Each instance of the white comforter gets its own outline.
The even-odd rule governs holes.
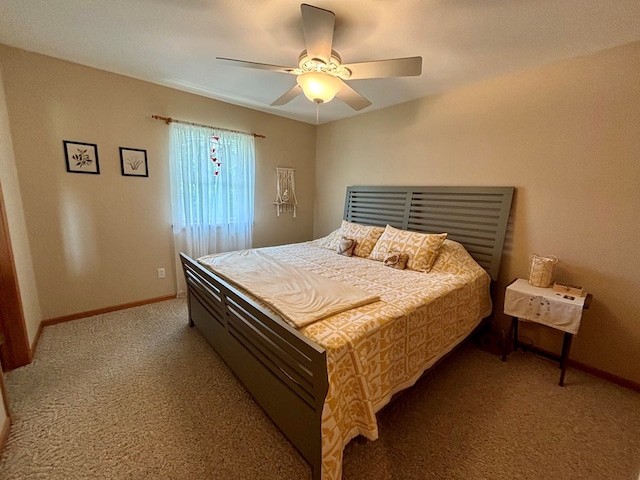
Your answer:
[[[242,250],[224,254],[201,257],[199,262],[234,282],[266,302],[294,327],[300,328],[326,317],[379,300],[379,296],[367,292],[361,289],[333,279],[282,262],[259,250]]]

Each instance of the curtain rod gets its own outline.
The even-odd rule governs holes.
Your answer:
[[[266,138],[266,136],[261,134],[244,132],[242,131],[234,130],[218,127],[202,124],[184,121],[176,119],[169,117],[165,117],[157,115],[152,115],[153,119],[165,121],[167,125],[171,124],[172,122],[189,125],[216,129],[224,131],[245,134],[251,135],[257,138]]]

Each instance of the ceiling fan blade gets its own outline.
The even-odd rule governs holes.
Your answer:
[[[216,60],[223,64],[236,67],[241,67],[272,71],[284,73],[293,73],[294,68],[260,63],[231,59],[220,57],[216,57]]]
[[[333,12],[306,4],[302,4],[301,7],[303,27],[305,39],[307,54],[310,59],[321,59],[328,64],[331,59],[332,46],[335,20],[335,15]]]
[[[348,84],[341,80],[342,84],[342,88],[336,93],[336,98],[342,101],[348,105],[353,109],[357,111],[361,110],[373,104],[367,99],[348,85]]]
[[[271,102],[271,106],[280,106],[286,104],[299,95],[302,91],[301,87],[296,83],[291,89],[286,92],[272,103]]]
[[[410,57],[366,62],[349,64],[343,64],[343,66],[349,69],[352,73],[349,79],[362,79],[409,76],[420,76],[422,69],[422,57]]]

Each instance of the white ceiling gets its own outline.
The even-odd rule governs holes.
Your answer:
[[[216,56],[294,67],[304,44],[299,1],[287,0],[0,0],[0,43],[94,67],[309,123],[316,124],[316,105],[301,95],[285,106],[269,107],[270,103],[296,83],[293,75],[221,65],[216,62]],[[336,17],[333,47],[346,63],[410,56],[423,56],[423,73],[418,77],[354,80],[348,83],[374,104],[357,113],[338,100],[319,106],[319,123],[324,123],[434,94],[492,77],[640,40],[640,0],[307,0],[310,4],[333,11]]]

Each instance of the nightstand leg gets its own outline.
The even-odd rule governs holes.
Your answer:
[[[517,348],[517,344],[518,332],[517,334],[518,326],[518,317],[513,317],[510,331],[508,337],[509,341],[512,342],[512,348],[514,352]],[[505,345],[503,352],[502,359],[503,362],[506,361],[506,357],[508,352],[509,345]]]
[[[567,363],[573,337],[573,334],[565,332],[563,340],[563,344],[561,358],[560,362],[561,374],[559,384],[559,386],[564,387],[564,380],[566,371]]]

